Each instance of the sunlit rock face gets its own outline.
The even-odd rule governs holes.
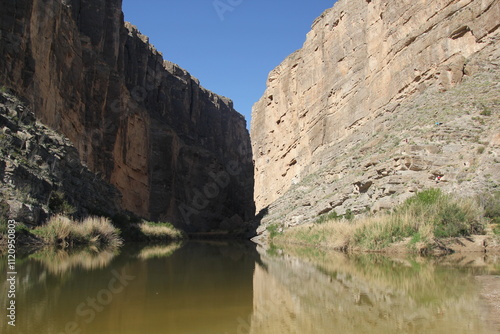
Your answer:
[[[231,100],[204,89],[196,78],[180,67],[164,60],[162,56],[134,26],[124,23],[120,0],[45,1],[33,0],[10,1],[1,0],[0,27],[1,39],[0,84],[10,87],[29,100],[37,117],[44,123],[66,135],[76,146],[82,161],[121,191],[123,208],[150,219],[167,220],[190,231],[207,231],[213,229],[232,229],[253,216],[253,171],[249,136],[244,117],[235,111]]]
[[[391,1],[341,0],[315,20],[302,48],[291,55],[269,74],[266,92],[253,108],[251,129],[252,145],[255,163],[255,197],[257,210],[267,207],[281,197],[295,184],[329,164],[342,153],[347,153],[347,158],[362,158],[357,151],[350,154],[341,150],[355,151],[358,144],[362,148],[364,138],[354,138],[343,145],[335,146],[343,140],[362,132],[372,136],[392,123],[384,115],[406,111],[415,116],[417,111],[400,108],[401,103],[421,94],[430,87],[444,91],[452,88],[477,71],[477,67],[469,66],[469,61],[492,45],[498,46],[500,7],[497,0],[431,1]],[[338,179],[353,171],[349,161],[346,166],[331,173],[331,178]],[[491,63],[499,53],[489,51],[484,53],[484,60]],[[378,145],[372,142],[368,148]],[[317,194],[319,198],[329,194]],[[329,180],[321,178],[320,183]],[[398,121],[408,121],[408,117]]]

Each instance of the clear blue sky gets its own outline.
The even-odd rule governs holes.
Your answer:
[[[149,0],[145,1],[133,0],[123,0],[123,9],[126,20],[137,26],[142,33],[150,38],[150,42],[163,53],[164,58],[181,66],[197,78],[205,88],[232,99],[236,110],[243,114],[249,125],[252,106],[264,92],[268,73],[290,54],[301,47],[314,19],[320,15],[324,10],[333,6],[335,0]]]

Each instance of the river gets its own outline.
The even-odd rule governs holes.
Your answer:
[[[7,305],[6,257],[0,258],[0,279],[2,314],[1,333],[32,334],[74,334],[78,333],[107,334],[167,333],[176,334],[286,334],[340,333],[344,334],[371,333],[444,333],[496,333],[488,318],[489,308],[480,295],[478,277],[496,277],[500,272],[499,261],[478,255],[474,258],[457,257],[435,258],[405,257],[387,257],[380,255],[349,255],[304,248],[284,251],[273,248],[266,251],[249,242],[192,242],[159,246],[143,245],[130,245],[118,250],[46,250],[17,258],[16,305],[16,327],[9,326],[4,315]]]

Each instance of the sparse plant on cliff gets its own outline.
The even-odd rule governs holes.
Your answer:
[[[342,217],[342,215],[338,215],[336,211],[331,211],[330,213],[326,214],[324,214],[318,217],[315,222],[317,224],[321,224],[328,221],[341,219]]]
[[[6,147],[9,143],[9,139],[6,134],[2,133],[0,133],[0,144],[2,148]]]
[[[17,200],[25,204],[34,204],[37,202],[31,195],[31,188],[28,186],[23,186],[12,189],[10,192],[10,195]]]
[[[68,202],[65,198],[65,194],[61,191],[53,191],[50,196],[48,205],[50,210],[55,214],[68,215],[72,215],[76,211],[74,207],[70,204]]]
[[[483,104],[481,104],[481,109],[482,109],[480,113],[480,115],[485,116],[491,116],[492,114],[492,113],[491,109]]]
[[[344,215],[338,215],[336,211],[332,211],[328,214],[324,214],[318,217],[315,222],[316,224],[320,224],[324,223],[328,221],[337,220],[343,219],[352,220],[354,219],[354,215],[350,209],[348,209]]]

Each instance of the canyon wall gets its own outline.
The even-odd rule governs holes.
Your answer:
[[[397,172],[392,164],[384,171],[387,175],[376,174],[373,180],[358,180],[368,167],[393,158],[396,152],[384,152],[380,147],[388,136],[410,136],[395,141],[407,144],[418,129],[447,117],[438,109],[432,113],[419,113],[418,106],[402,105],[408,101],[431,91],[438,93],[447,91],[477,73],[493,73],[499,67],[491,68],[491,64],[498,63],[498,46],[500,7],[498,0],[406,0],[397,2],[385,0],[341,0],[315,20],[302,48],[291,55],[269,74],[265,94],[253,107],[251,129],[252,145],[255,164],[255,198],[257,210],[269,207],[294,187],[299,187],[308,182],[307,177],[312,175],[317,185],[307,184],[307,189],[298,189],[296,194],[284,200],[279,211],[288,211],[275,217],[282,222],[285,215],[290,221],[303,217],[302,213],[289,213],[294,204],[315,213],[325,213],[347,200],[353,191],[342,192],[342,187],[354,188],[355,194],[364,193],[376,179]],[[419,145],[435,145],[436,151],[420,155],[443,152],[443,144],[427,139],[409,143]],[[494,97],[475,102],[489,104],[494,111],[498,110],[498,86]],[[331,186],[318,196],[305,195],[326,182]],[[425,179],[433,177],[433,169],[443,166],[421,167],[426,174]],[[340,188],[338,181],[348,174],[356,176]],[[479,134],[487,143],[494,128]],[[370,140],[385,132],[386,137],[370,144]],[[480,114],[478,109],[467,106],[463,111]],[[369,207],[381,197],[370,194]],[[457,153],[457,166],[470,166],[470,162],[459,161]],[[369,161],[357,162],[370,157],[376,161],[370,165]],[[448,138],[458,144],[462,137]],[[443,101],[443,110],[453,100]],[[419,125],[412,121],[427,117]],[[396,130],[396,118],[402,128]],[[471,147],[463,149],[467,156]],[[380,153],[385,153],[384,157],[376,157]],[[495,86],[490,83],[486,90]],[[499,124],[496,116],[492,121]],[[321,202],[327,196],[330,200]]]
[[[231,100],[204,89],[197,80],[182,68],[167,61],[133,25],[124,22],[120,0],[24,0],[18,1],[0,0],[0,55],[0,85],[5,85],[29,100],[38,119],[52,128],[66,135],[76,147],[83,162],[94,172],[118,188],[122,195],[122,207],[146,218],[171,222],[178,226],[195,232],[235,228],[253,216],[253,170],[249,137],[244,117],[235,111]]]

